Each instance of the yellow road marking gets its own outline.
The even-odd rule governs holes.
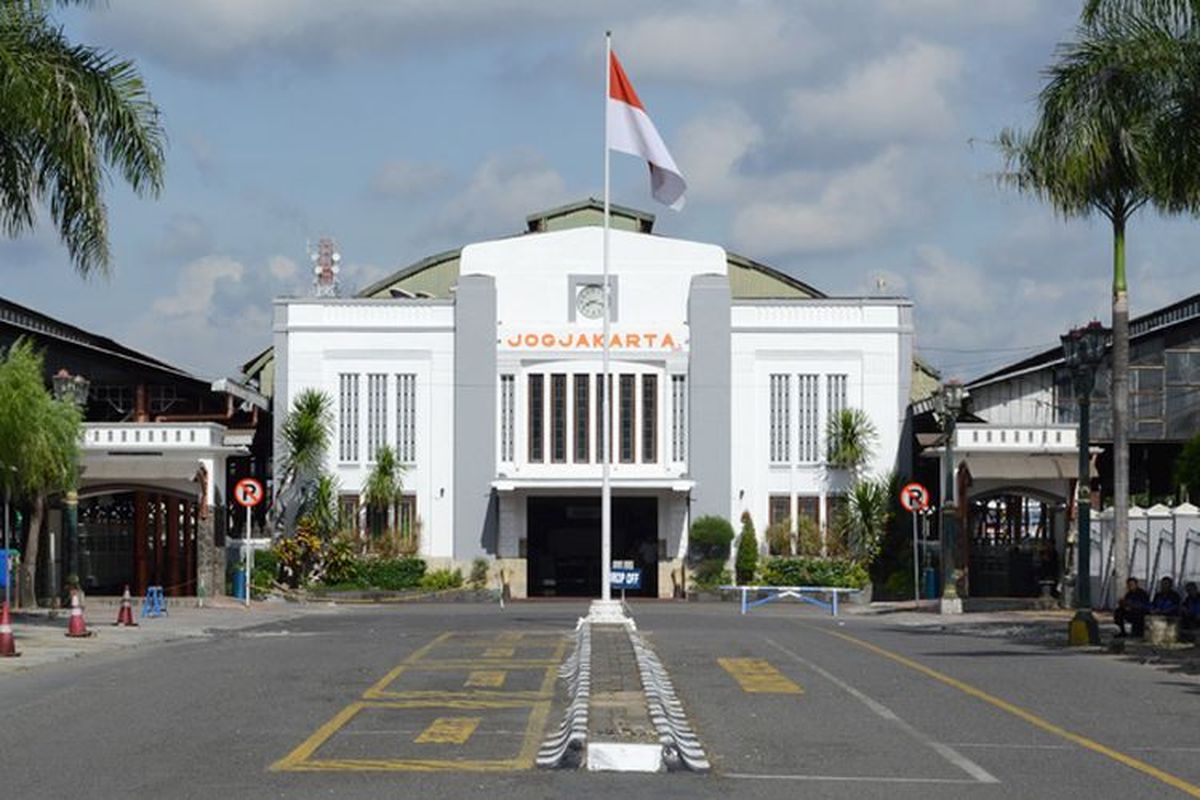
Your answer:
[[[499,688],[503,686],[507,676],[507,672],[502,670],[477,670],[469,673],[468,677],[464,685],[467,687],[480,688]]]
[[[484,652],[483,657],[488,658],[513,658],[515,654],[515,647],[502,647],[493,647],[487,648]]]
[[[476,730],[483,719],[479,717],[438,717],[413,741],[418,744],[464,744]]]
[[[719,658],[718,662],[739,684],[746,693],[765,693],[800,694],[804,691],[799,685],[781,673],[767,661],[763,659],[739,658]]]
[[[270,766],[271,771],[317,772],[322,771],[439,771],[490,772],[532,769],[550,713],[551,701],[556,681],[556,670],[568,647],[568,639],[556,633],[557,643],[550,659],[527,659],[496,665],[511,669],[536,667],[543,669],[544,677],[538,692],[476,692],[464,697],[462,692],[387,692],[386,688],[408,669],[460,670],[478,664],[471,660],[421,661],[431,650],[453,637],[464,637],[461,633],[445,632],[414,652],[365,691],[362,700],[353,702],[320,727],[291,753]],[[435,709],[467,710],[529,708],[529,716],[519,753],[514,759],[449,760],[408,759],[313,759],[317,750],[342,729],[364,708]],[[501,634],[495,640],[517,641],[525,634],[510,632]],[[482,718],[468,718],[476,721],[462,741],[467,740]],[[505,670],[471,670],[478,673],[497,672],[503,675]],[[552,634],[532,634],[540,637]]]
[[[822,628],[807,626],[856,645],[902,665],[1017,717],[1036,727],[1154,778],[1193,797],[1200,798],[1200,787],[1140,760],[1081,735],[1072,732],[1020,707],[911,659],[855,637]]]

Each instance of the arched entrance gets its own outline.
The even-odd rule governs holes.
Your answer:
[[[1035,597],[1041,593],[1040,582],[1053,580],[1057,592],[1063,563],[1063,528],[1065,517],[1062,499],[1048,493],[1025,487],[1007,487],[969,498],[969,595],[975,597]]]

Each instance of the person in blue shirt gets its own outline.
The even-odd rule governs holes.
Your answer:
[[[1114,623],[1120,628],[1117,637],[1126,637],[1126,621],[1130,624],[1132,635],[1141,638],[1144,634],[1145,617],[1150,607],[1150,598],[1147,592],[1141,588],[1137,579],[1132,577],[1127,580],[1127,590],[1114,611]]]
[[[1174,617],[1179,615],[1182,602],[1182,598],[1173,586],[1173,579],[1169,577],[1162,577],[1158,590],[1155,594],[1150,609],[1150,613],[1161,616]]]

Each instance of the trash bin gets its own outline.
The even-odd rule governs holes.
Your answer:
[[[923,596],[928,599],[936,598],[938,595],[936,580],[936,571],[931,567],[926,567],[923,571]]]
[[[244,598],[246,593],[246,574],[244,570],[239,568],[233,572],[232,583],[232,596],[236,598]]]
[[[17,551],[0,548],[0,589],[8,586],[9,576],[10,558],[15,556]]]

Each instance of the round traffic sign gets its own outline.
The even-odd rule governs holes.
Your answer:
[[[258,505],[263,500],[265,493],[262,483],[253,478],[242,478],[235,486],[233,494],[235,501],[244,507],[250,507]]]
[[[923,484],[916,482],[910,482],[901,489],[900,496],[900,501],[905,510],[912,512],[922,511],[928,508],[930,503],[930,496],[929,491]]]

